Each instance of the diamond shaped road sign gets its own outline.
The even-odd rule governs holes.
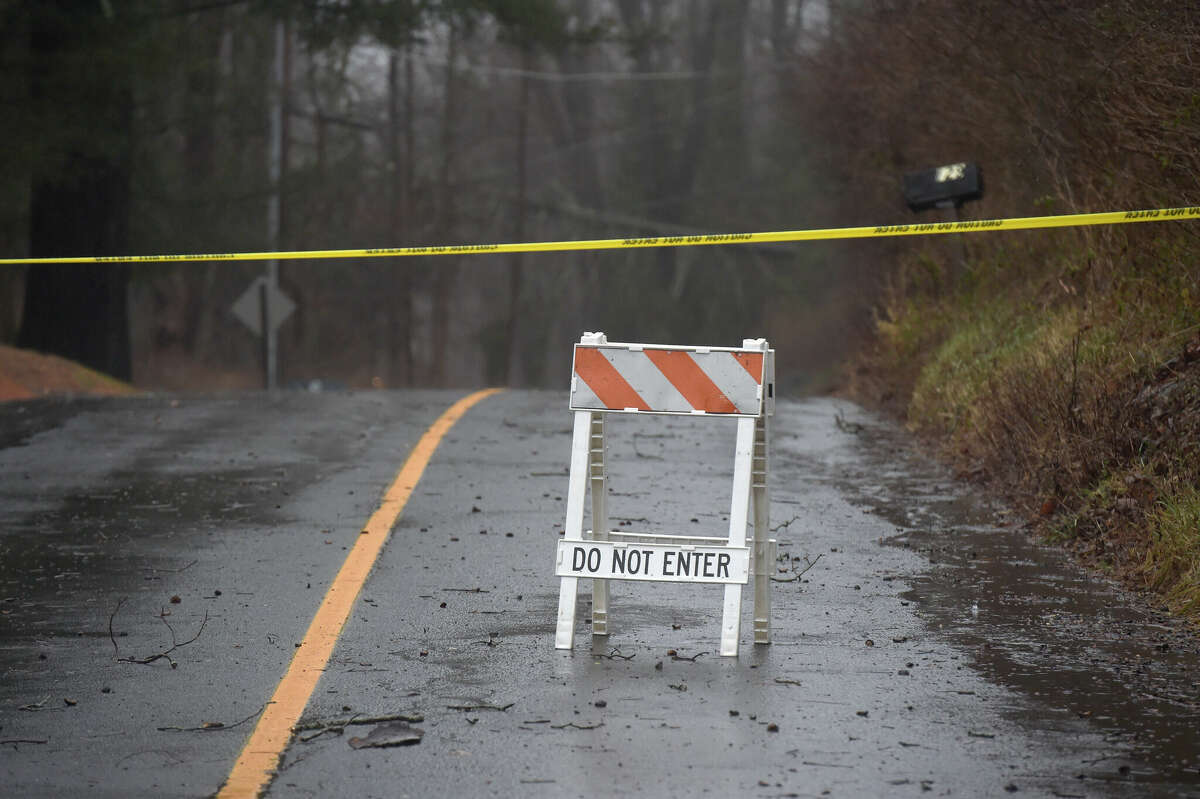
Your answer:
[[[275,285],[270,284],[264,275],[254,279],[246,290],[234,303],[231,309],[234,315],[256,335],[261,336],[262,332],[260,289],[264,284],[268,287],[269,316],[272,327],[277,329],[295,310],[295,303]]]

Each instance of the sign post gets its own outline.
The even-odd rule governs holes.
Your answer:
[[[558,542],[555,573],[561,580],[555,646],[561,650],[573,647],[578,579],[592,580],[592,634],[609,635],[609,580],[715,583],[725,585],[720,654],[735,657],[739,648],[742,588],[754,573],[754,642],[770,643],[770,583],[776,541],[769,539],[768,453],[768,418],[774,413],[774,353],[764,339],[745,339],[741,348],[687,347],[609,343],[604,333],[585,333],[575,349],[570,408],[575,412],[564,538]],[[682,415],[710,419],[736,419],[737,431],[729,528],[726,536],[677,535],[609,530],[606,504],[605,415],[624,413]],[[590,487],[593,530],[583,530],[584,504]],[[753,523],[753,536],[747,537],[747,525]]]
[[[276,330],[295,310],[295,303],[279,289],[277,280],[273,280],[274,274],[257,277],[231,306],[232,313],[254,334],[262,337],[262,360],[264,372],[264,388],[275,389],[277,382]]]

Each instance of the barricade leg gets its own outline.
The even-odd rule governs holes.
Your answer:
[[[589,461],[589,439],[593,413],[578,410],[575,414],[567,504],[567,511],[564,531],[566,540],[582,541],[582,528],[584,503],[587,486],[587,472]],[[577,577],[561,577],[555,645],[557,649],[571,649],[573,645],[578,581]]]
[[[738,419],[732,496],[729,523],[729,536],[728,545],[732,547],[745,547],[751,487],[751,476],[756,426],[756,418],[743,417]],[[741,584],[729,584],[725,586],[720,652],[721,656],[737,656],[740,633],[741,599]]]
[[[756,419],[752,473],[752,494],[754,526],[754,545],[753,550],[755,599],[753,616],[754,642],[760,644],[770,644],[771,576],[775,568],[769,538],[768,445],[768,418],[764,415]]]
[[[593,414],[590,425],[589,446],[589,478],[591,498],[592,539],[598,541],[607,541],[609,528],[606,506],[605,420],[603,414]],[[609,580],[592,579],[592,635],[608,635]]]

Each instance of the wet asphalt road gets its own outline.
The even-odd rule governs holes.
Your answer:
[[[717,658],[720,587],[614,583],[610,638],[586,635],[586,601],[573,653],[552,649],[558,584],[552,575],[554,543],[563,521],[571,419],[562,393],[509,392],[482,402],[451,431],[431,463],[366,585],[268,796],[937,796],[1200,796],[1200,655],[1194,638],[1025,539],[1015,523],[914,453],[902,433],[848,404],[825,399],[780,404],[772,442],[772,518],[780,544],[771,647],[749,645],[749,588],[745,591],[742,657]],[[12,402],[0,410],[0,783],[15,796],[210,796],[223,782],[348,549],[419,435],[459,395],[449,392],[378,393]],[[618,418],[610,428],[610,514],[620,529],[723,534],[729,503],[733,424],[658,418]],[[353,749],[347,742],[373,726],[327,726],[341,719],[419,714],[422,742],[399,748]]]

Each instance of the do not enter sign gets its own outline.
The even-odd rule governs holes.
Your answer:
[[[586,577],[596,579],[615,579],[736,584],[747,584],[749,577],[749,548],[686,546],[559,540],[557,552],[556,577]]]

